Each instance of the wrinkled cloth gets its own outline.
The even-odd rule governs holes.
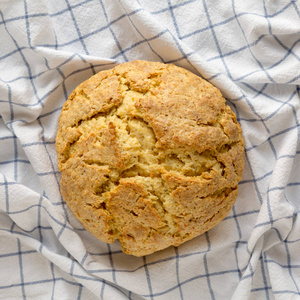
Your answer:
[[[300,99],[300,8],[297,1],[173,0],[60,0],[1,0],[0,6],[0,299],[173,299],[300,299],[300,220],[299,216],[300,196],[300,149],[299,145]],[[245,168],[236,203],[226,218],[210,231],[178,247],[172,247],[145,257],[138,258],[122,253],[119,243],[107,244],[98,240],[85,230],[72,214],[60,194],[60,176],[55,149],[55,140],[59,116],[63,104],[77,85],[99,71],[111,68],[120,63],[138,59],[172,63],[185,68],[206,79],[220,89],[241,125],[245,140]]]

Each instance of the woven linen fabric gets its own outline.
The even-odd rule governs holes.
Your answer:
[[[0,5],[0,299],[156,299],[188,300],[201,299],[300,299],[300,149],[299,145],[300,99],[300,9],[298,1],[174,0],[1,0]],[[178,247],[172,247],[145,257],[138,258],[124,254],[117,242],[110,245],[99,241],[83,228],[73,215],[62,198],[59,189],[60,178],[55,150],[55,141],[58,120],[63,103],[76,86],[100,70],[109,69],[120,63],[138,59],[173,63],[205,78],[220,89],[237,116],[245,138],[246,162],[237,200],[229,215],[212,230]]]

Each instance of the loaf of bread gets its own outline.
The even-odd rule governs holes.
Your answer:
[[[205,80],[186,70],[171,64],[145,61],[132,61],[98,73],[78,86],[64,104],[59,121],[56,143],[58,166],[61,173],[61,194],[82,225],[95,236],[106,243],[111,243],[118,238],[125,253],[137,256],[147,255],[170,246],[177,246],[207,231],[223,220],[231,209],[237,197],[239,182],[242,176],[244,164],[244,142],[241,129],[232,110],[225,103],[220,91]]]

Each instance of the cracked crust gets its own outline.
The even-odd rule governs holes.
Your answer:
[[[64,104],[59,121],[56,143],[59,170],[62,172],[61,191],[66,202],[85,228],[102,241],[111,243],[118,238],[125,253],[137,256],[147,255],[172,245],[176,246],[205,232],[220,222],[230,211],[237,197],[238,183],[241,179],[244,165],[244,142],[241,130],[234,114],[226,104],[219,90],[206,81],[186,70],[170,64],[164,64],[156,62],[133,61],[119,65],[113,69],[100,72],[78,86]]]

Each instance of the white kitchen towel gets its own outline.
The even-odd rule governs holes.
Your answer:
[[[230,299],[300,299],[300,133],[300,9],[298,1],[175,0],[0,0],[0,299],[151,299],[159,300]],[[76,86],[100,70],[111,68],[119,63],[136,59],[160,61],[184,67],[205,78],[219,88],[236,114],[244,132],[246,153],[246,163],[237,201],[228,216],[212,230],[176,248],[172,247],[154,254],[140,258],[123,254],[118,243],[108,245],[96,239],[81,226],[64,202],[59,191],[60,174],[57,168],[55,141],[58,120],[63,103]]]

